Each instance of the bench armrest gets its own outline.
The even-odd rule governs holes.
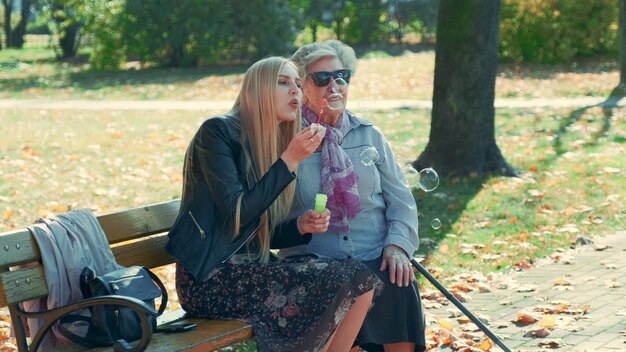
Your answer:
[[[144,351],[149,343],[152,336],[152,326],[147,318],[151,315],[156,318],[157,312],[154,308],[142,301],[132,297],[116,295],[105,295],[81,300],[65,306],[41,312],[27,312],[18,307],[16,310],[20,318],[18,324],[21,324],[21,318],[34,319],[44,319],[45,323],[33,339],[29,351],[37,351],[41,343],[44,336],[57,321],[66,314],[74,311],[99,305],[115,305],[127,307],[133,310],[138,316],[141,323],[142,333],[140,341],[134,348],[128,349],[129,345],[125,342],[117,342],[112,346],[116,352],[120,351],[137,352]],[[19,327],[23,330],[23,325]]]

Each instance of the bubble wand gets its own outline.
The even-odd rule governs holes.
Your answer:
[[[326,209],[327,195],[322,193],[317,193],[315,197],[315,205],[314,210],[317,212],[322,212]],[[319,125],[321,121],[321,117],[323,113],[325,108],[328,104],[328,102],[324,97],[320,102],[321,108],[317,118],[317,125]],[[319,126],[315,126],[314,127],[312,123],[311,127],[314,132],[316,132]]]

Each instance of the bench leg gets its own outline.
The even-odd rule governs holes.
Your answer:
[[[23,319],[21,317],[17,308],[13,303],[8,305],[10,311],[11,319],[18,349],[19,352],[25,351],[23,352],[29,351],[28,343],[26,337],[26,332]]]

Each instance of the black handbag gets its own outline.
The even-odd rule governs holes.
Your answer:
[[[125,306],[103,304],[89,307],[90,316],[75,314],[67,314],[60,319],[59,330],[66,337],[74,342],[90,348],[113,345],[119,340],[130,342],[140,339],[142,334],[141,322],[138,314],[129,307]],[[152,331],[156,330],[156,318],[162,314],[166,307],[168,298],[166,289],[158,277],[145,267],[137,266],[130,266],[97,277],[92,267],[85,267],[80,276],[80,286],[84,298],[99,297],[110,295],[132,297],[144,302],[154,310],[156,298],[161,297],[161,304],[156,315],[149,315],[148,320],[152,326]],[[68,329],[68,324],[76,322],[86,326],[86,334],[82,335]]]

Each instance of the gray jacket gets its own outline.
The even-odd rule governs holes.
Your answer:
[[[360,260],[370,260],[378,258],[386,246],[393,244],[403,248],[411,257],[419,246],[417,210],[416,203],[409,188],[404,185],[405,179],[401,169],[394,158],[391,148],[381,131],[370,122],[355,116],[345,110],[351,126],[350,131],[345,135],[341,145],[351,160],[358,176],[358,188],[361,204],[361,211],[349,221],[350,233],[327,232],[323,234],[315,234],[307,246],[280,251],[286,255],[303,251],[333,258],[352,258]],[[299,164],[296,193],[289,218],[293,218],[314,207],[316,193],[320,192],[320,173],[321,153],[317,152]],[[366,165],[361,162],[361,152],[372,146],[376,148],[379,154],[379,160],[373,165]]]
[[[40,249],[49,294],[47,298],[38,299],[22,303],[24,310],[32,312],[60,307],[82,299],[79,278],[81,272],[87,266],[91,266],[100,275],[121,268],[116,262],[105,235],[99,223],[90,209],[75,210],[52,217],[39,219],[34,225],[28,227]],[[49,350],[54,346],[67,341],[59,332],[56,325],[52,327],[54,334],[47,334],[42,343],[40,350],[45,351]],[[28,323],[30,336],[34,336],[44,323],[39,320],[29,318]]]

